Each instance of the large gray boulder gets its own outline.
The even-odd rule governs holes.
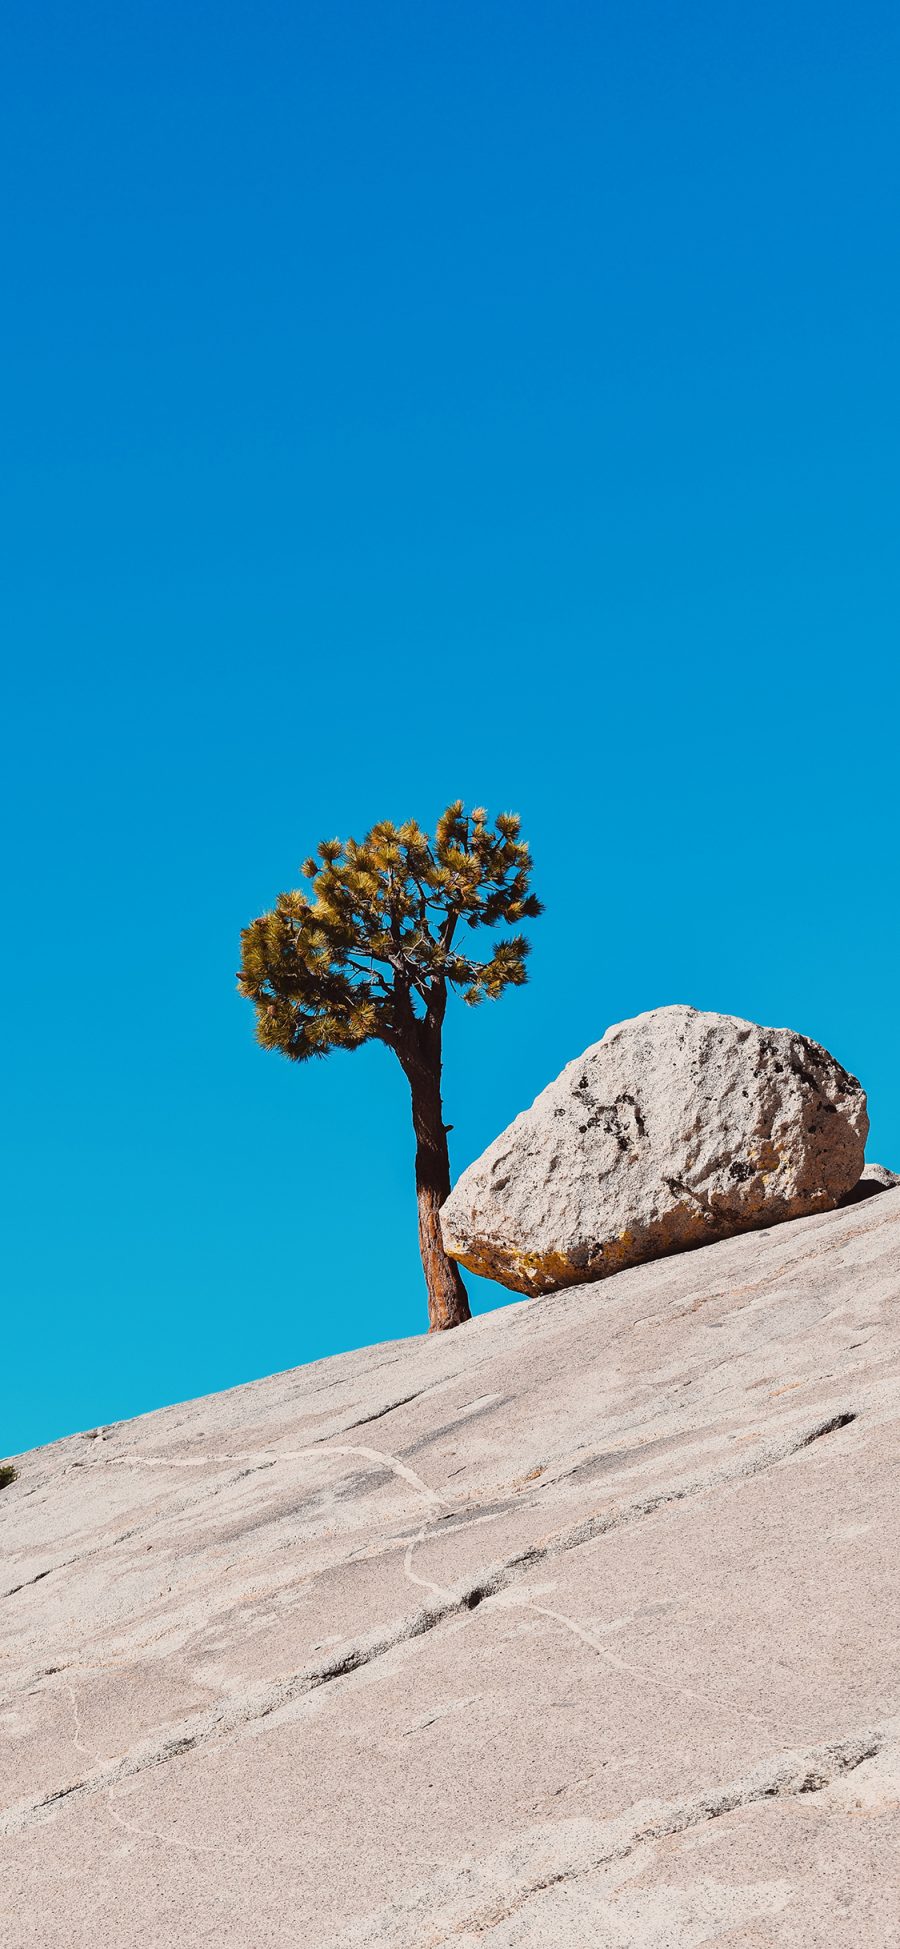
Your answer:
[[[522,1293],[540,1293],[606,1276],[628,1266],[745,1231],[834,1208],[861,1178],[868,1123],[865,1094],[858,1082],[818,1044],[788,1029],[770,1029],[728,1016],[677,1005],[654,1010],[618,1025],[567,1067],[461,1176],[440,1214],[446,1250],[468,1268]]]

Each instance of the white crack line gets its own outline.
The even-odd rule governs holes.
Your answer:
[[[74,1690],[69,1680],[64,1680],[65,1689],[68,1694],[72,1710],[73,1723],[74,1727],[72,1742],[76,1750],[95,1765],[103,1764],[96,1751],[84,1745],[81,1739],[81,1726],[80,1713]]]
[[[295,1459],[317,1459],[329,1455],[360,1457],[380,1465],[410,1485],[430,1503],[446,1509],[454,1506],[429,1486],[421,1477],[398,1458],[386,1452],[362,1445],[329,1444],[299,1450],[249,1451],[238,1454],[183,1458],[174,1458],[138,1455],[103,1457],[100,1467],[112,1464],[131,1466],[171,1468],[207,1468],[222,1464],[230,1466],[247,1462],[260,1464]]]
[[[429,1531],[430,1525],[426,1523],[414,1538],[409,1541],[404,1558],[404,1574],[412,1584],[429,1592],[444,1602],[453,1602],[453,1594],[449,1589],[415,1573],[412,1568],[413,1551],[422,1543]]]
[[[559,1624],[570,1631],[614,1668],[672,1695],[707,1708],[712,1704],[721,1711],[747,1719],[771,1731],[774,1723],[753,1712],[669,1682],[656,1672],[627,1661],[598,1641],[596,1636],[570,1616],[540,1603],[514,1587],[509,1587],[488,1597],[488,1601],[510,1607],[526,1608]],[[409,1581],[443,1602],[454,1602],[455,1593],[446,1587],[418,1575],[412,1568],[413,1551],[427,1538],[431,1525],[425,1524],[407,1546],[404,1559],[404,1573]]]
[[[163,1834],[128,1821],[119,1811],[113,1801],[114,1786],[106,1788],[107,1810],[113,1822],[125,1832],[137,1838],[162,1846],[174,1846],[188,1853],[203,1853],[220,1856],[226,1848],[229,1854],[257,1862],[259,1857],[247,1850],[234,1846],[231,1842],[214,1845],[200,1842],[188,1842],[173,1834]],[[74,1729],[72,1743],[77,1751],[96,1766],[102,1766],[105,1762],[99,1753],[83,1743],[80,1711],[74,1690],[69,1680],[64,1680],[72,1710]]]
[[[658,1673],[625,1660],[598,1641],[595,1635],[568,1615],[539,1603],[513,1587],[497,1593],[492,1601],[510,1607],[527,1608],[561,1625],[570,1631],[613,1667],[625,1674],[650,1683],[662,1691],[707,1708],[712,1704],[724,1712],[748,1719],[768,1730],[773,1728],[773,1722],[753,1712],[735,1705],[669,1682]],[[779,1725],[778,1730],[784,1732],[784,1727]]]
[[[222,1854],[251,1861],[258,1865],[260,1857],[247,1850],[234,1845],[230,1840],[215,1844],[204,1843],[199,1841],[189,1842],[172,1833],[162,1833],[154,1829],[145,1828],[125,1819],[113,1801],[113,1787],[107,1790],[107,1810],[113,1822],[127,1834],[164,1848],[175,1847],[188,1854],[207,1854],[221,1859]]]

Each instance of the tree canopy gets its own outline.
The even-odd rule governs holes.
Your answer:
[[[497,941],[486,959],[473,954],[470,930],[518,923],[543,911],[529,887],[532,861],[515,813],[500,813],[492,826],[483,807],[467,816],[459,800],[441,815],[432,840],[413,819],[399,826],[385,820],[375,824],[362,841],[324,840],[301,870],[311,889],[281,893],[272,908],[243,930],[239,990],[255,1004],[257,1040],[297,1062],[379,1039],[401,1053],[415,1021],[442,1020],[448,986],[459,991],[470,1006],[499,997],[507,986],[524,984],[529,941],[518,932]]]

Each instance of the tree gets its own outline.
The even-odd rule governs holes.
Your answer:
[[[301,868],[312,889],[281,893],[273,908],[243,930],[239,991],[255,1004],[258,1043],[299,1062],[378,1039],[396,1054],[410,1086],[415,1137],[419,1236],[432,1330],[453,1327],[471,1317],[459,1267],[444,1252],[438,1213],[450,1190],[449,1157],[441,1094],[442,1036],[448,989],[460,990],[467,1005],[476,1005],[526,981],[527,940],[519,933],[499,940],[484,961],[466,952],[458,931],[514,923],[543,911],[529,887],[532,863],[517,814],[500,814],[492,829],[483,807],[466,816],[460,800],[443,812],[432,840],[416,823],[377,823],[362,841],[325,840]]]

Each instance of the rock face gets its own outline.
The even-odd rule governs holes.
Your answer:
[[[841,1208],[856,1203],[887,1190],[900,1186],[900,1175],[874,1161],[866,1164],[862,1174],[856,1185],[839,1200]]]
[[[500,1308],[455,1331],[353,1352],[17,1457],[18,1479],[0,1495],[0,1940],[12,1949],[718,1949],[895,1949],[900,1940],[900,1737],[897,1640],[900,1609],[900,1190],[860,1204],[624,1272],[605,1286]]]
[[[534,1294],[594,1279],[669,1253],[834,1207],[860,1178],[869,1123],[861,1084],[816,1043],[790,1030],[762,1028],[740,1019],[678,1005],[655,1010],[615,1026],[562,1072],[459,1179],[441,1213],[445,1248],[462,1264],[519,1292]]]

